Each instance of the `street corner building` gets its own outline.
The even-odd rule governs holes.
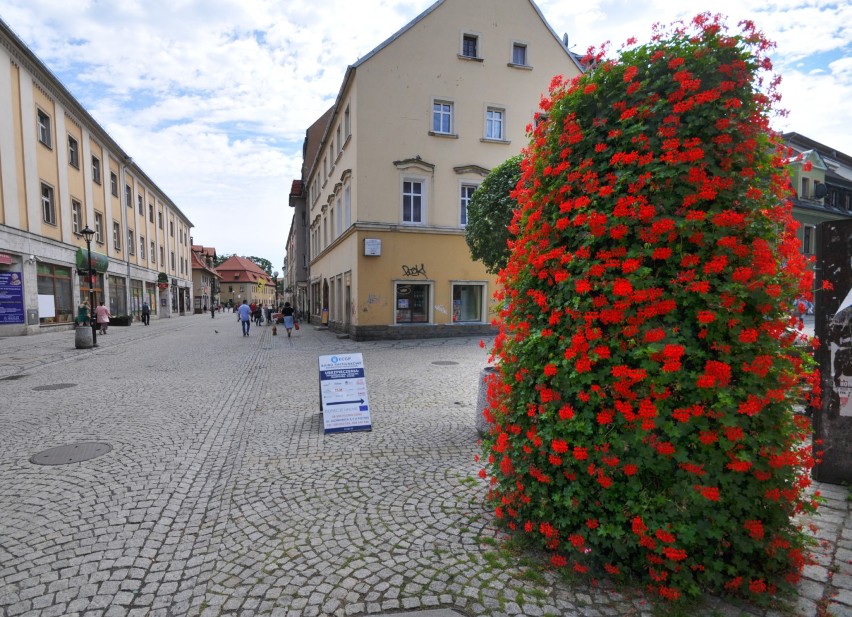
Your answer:
[[[534,122],[540,101],[556,74],[571,78],[581,72],[579,63],[531,0],[441,0],[347,69],[335,103],[306,132],[302,177],[293,182],[289,200],[295,211],[287,244],[286,297],[314,321],[359,340],[491,334],[498,309],[493,297],[497,278],[487,273],[483,264],[472,260],[464,237],[469,198],[491,169],[520,152],[527,143],[527,127]]]
[[[118,145],[5,23],[0,20],[0,336],[28,335],[59,328],[72,329],[79,303],[89,299],[91,285],[96,303],[105,302],[117,326],[140,319],[142,304],[147,301],[154,319],[192,313],[191,222]],[[83,232],[87,228],[95,231],[88,246]]]

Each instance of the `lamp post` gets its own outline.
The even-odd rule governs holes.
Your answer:
[[[93,346],[97,346],[97,328],[95,316],[94,277],[94,273],[92,268],[91,241],[96,232],[87,226],[79,232],[84,236],[87,245],[88,265],[88,271],[87,273],[89,285],[89,294],[90,308],[89,313],[92,330],[92,340]]]
[[[273,280],[275,288],[275,297],[274,312],[278,312],[278,280],[279,272],[274,270],[273,275]]]

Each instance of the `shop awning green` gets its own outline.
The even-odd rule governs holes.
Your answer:
[[[92,269],[100,273],[105,273],[108,269],[109,263],[109,259],[107,255],[102,254],[92,251],[91,256]],[[78,270],[88,270],[89,266],[88,258],[88,250],[79,247],[76,256],[76,263]]]

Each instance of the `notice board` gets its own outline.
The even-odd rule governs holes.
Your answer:
[[[362,353],[350,353],[319,356],[319,380],[321,404],[323,415],[325,433],[333,433],[372,430],[371,419]]]

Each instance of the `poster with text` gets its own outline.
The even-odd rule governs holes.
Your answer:
[[[25,314],[23,298],[23,291],[22,276],[20,272],[0,272],[0,324],[25,324]]]
[[[319,356],[319,381],[325,433],[332,433],[358,431],[368,431],[372,429],[363,358],[361,353],[344,354]]]

